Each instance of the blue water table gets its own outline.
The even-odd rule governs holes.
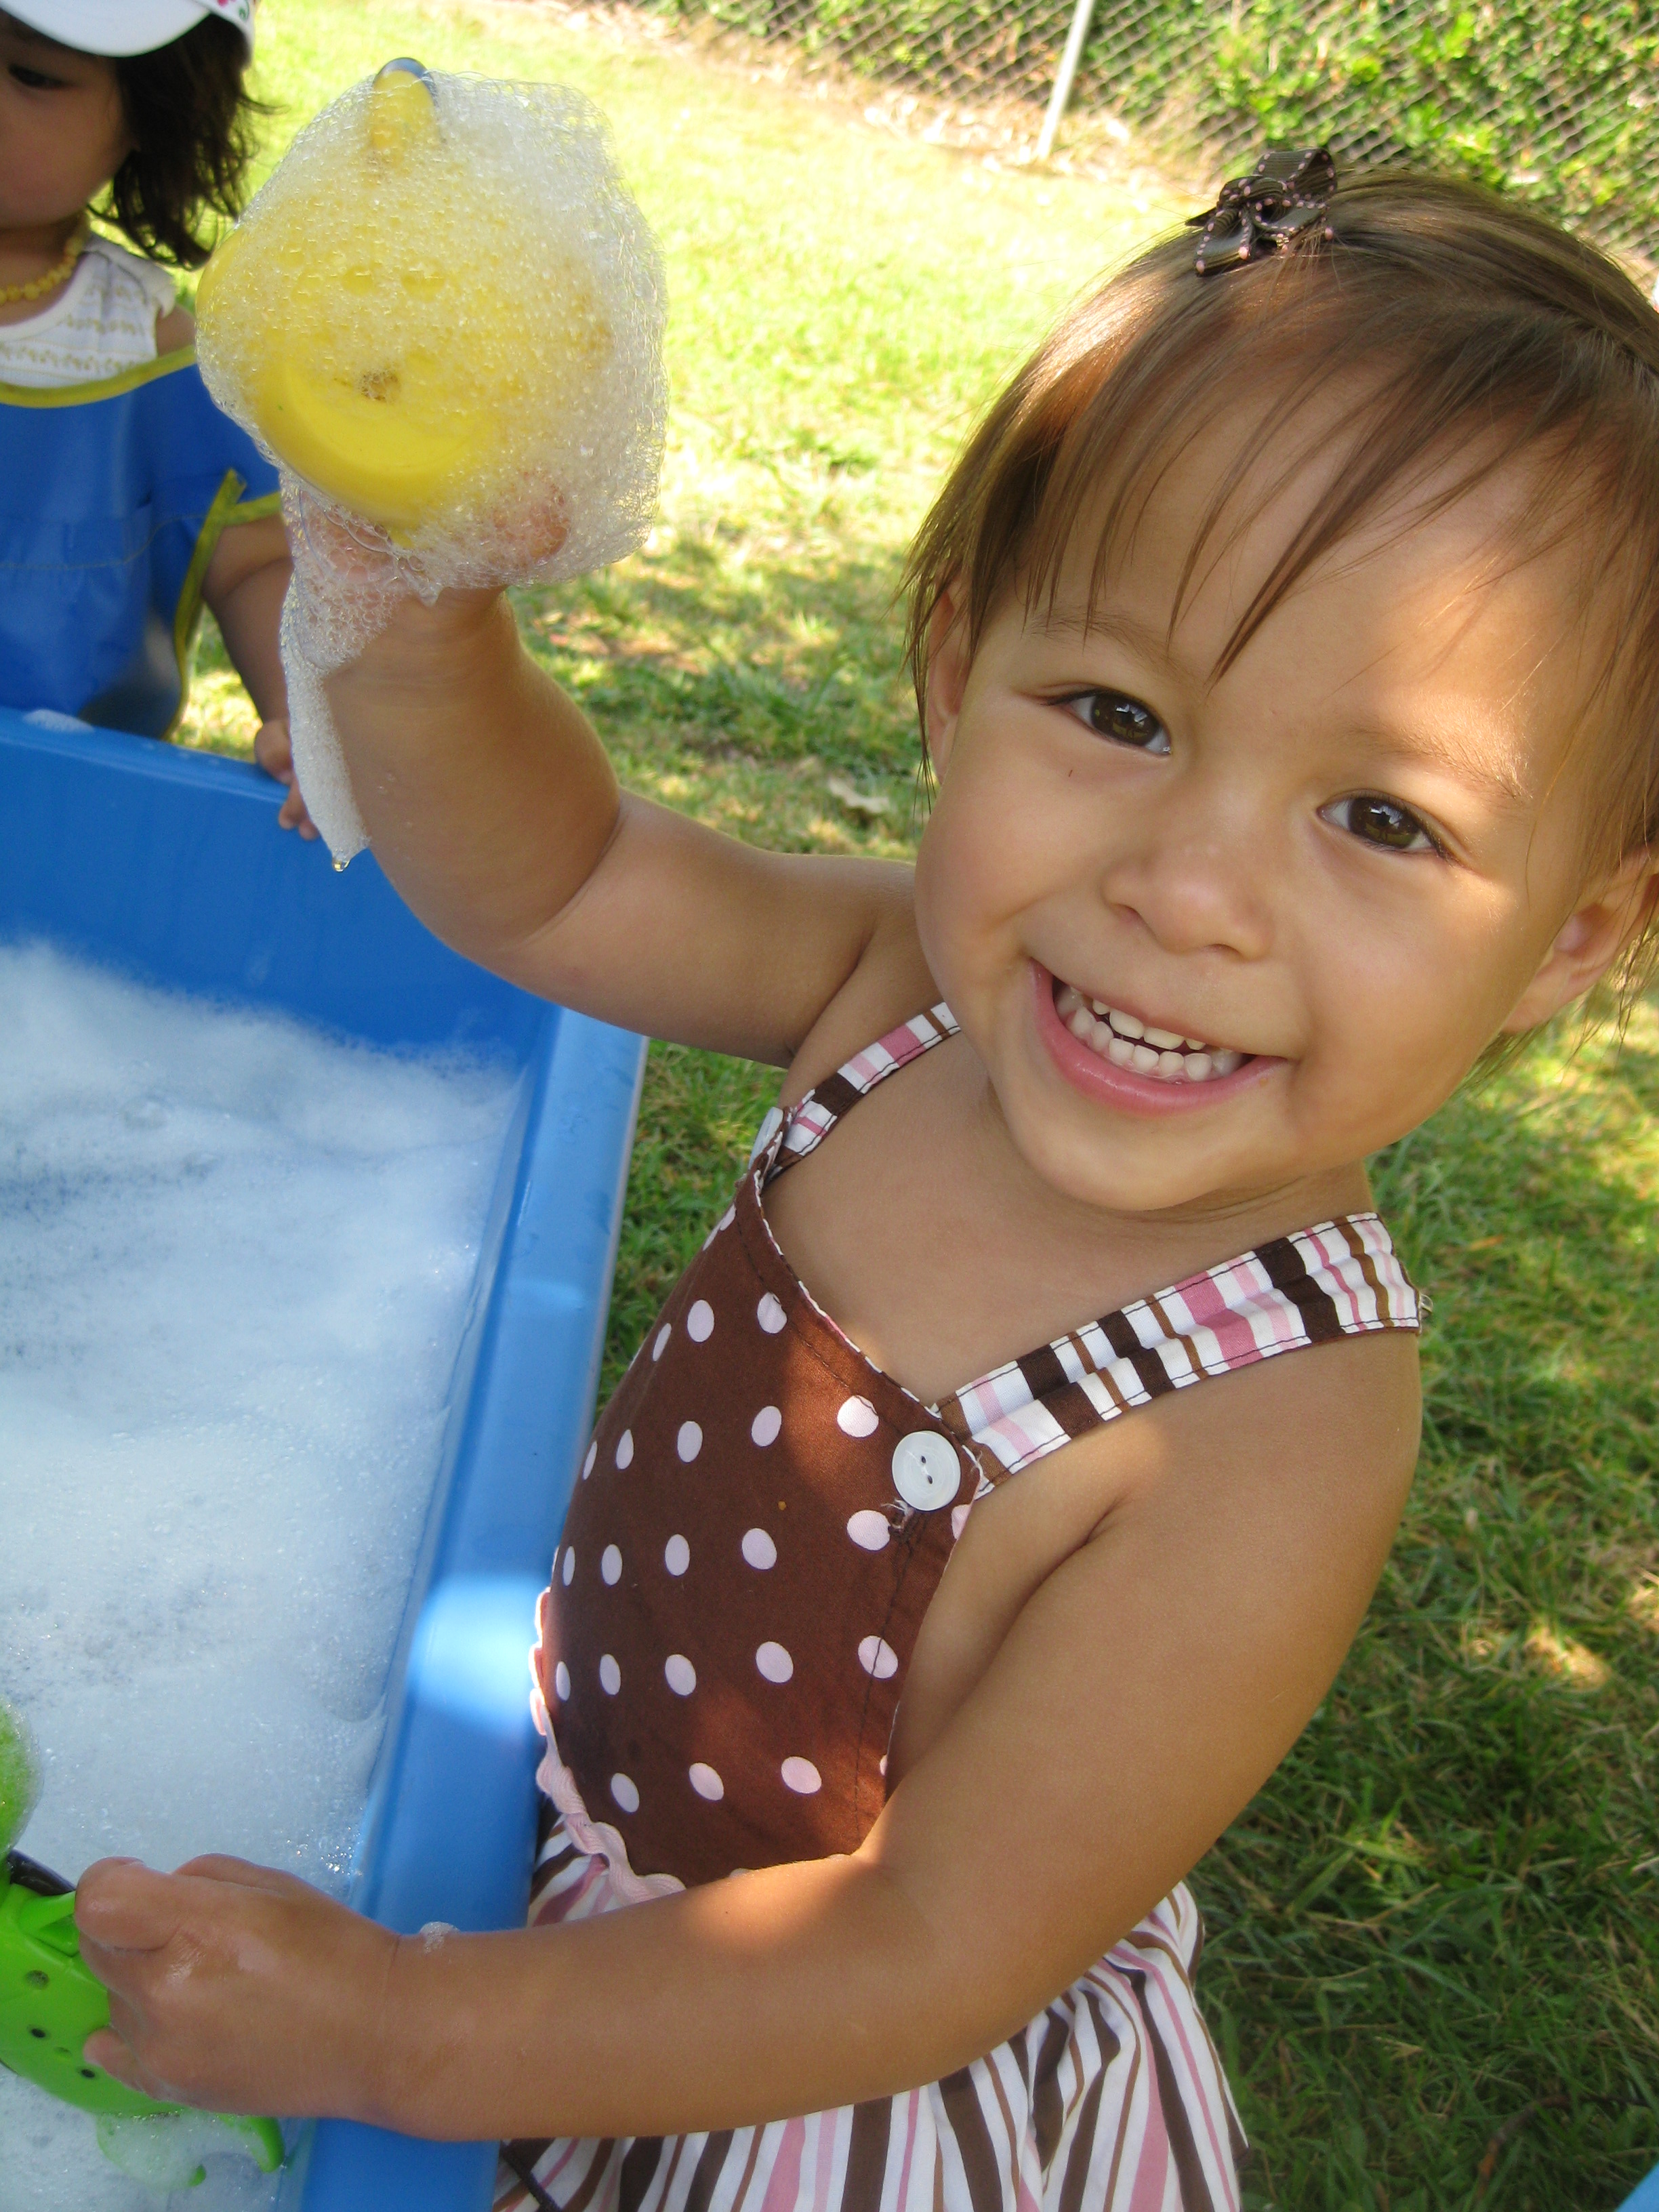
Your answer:
[[[341,875],[323,848],[276,830],[281,790],[249,766],[112,732],[49,728],[0,709],[0,940],[42,939],[135,978],[228,1004],[274,1009],[378,1046],[477,1048],[507,1055],[527,1074],[499,1166],[470,1316],[458,1358],[440,1473],[388,1686],[390,1722],[363,1827],[351,1902],[403,1933],[440,1920],[471,1931],[522,1925],[527,1900],[539,1745],[528,1715],[526,1662],[534,1609],[591,1421],[644,1049],[642,1041],[519,992],[446,950],[411,916],[367,853]],[[292,2131],[280,2212],[485,2212],[492,2190],[495,2146],[426,2143],[332,2121]]]

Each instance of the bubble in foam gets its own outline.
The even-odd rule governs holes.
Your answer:
[[[445,586],[558,580],[618,560],[641,543],[654,509],[667,401],[661,356],[665,289],[656,246],[617,172],[599,112],[572,89],[434,74],[407,63],[354,88],[308,125],[204,272],[198,296],[198,356],[210,392],[281,466],[297,564],[283,628],[297,772],[309,809],[338,860],[366,843],[323,693],[323,677],[361,652],[402,594],[432,599]]]

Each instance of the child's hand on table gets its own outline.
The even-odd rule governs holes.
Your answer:
[[[287,794],[277,817],[279,827],[297,830],[302,840],[313,841],[319,835],[295,778],[289,726],[286,718],[274,717],[261,722],[254,738],[253,750],[256,764],[269,776],[287,787]]]
[[[88,1869],[79,1885],[76,1914],[85,1960],[110,1991],[112,2027],[88,2039],[85,2057],[119,2080],[156,2098],[216,2112],[340,2114],[346,2085],[359,2084],[352,2116],[372,2117],[376,2103],[363,2075],[382,2045],[378,2023],[399,1939],[295,1878],[227,1856],[206,1856],[167,1875],[126,1859],[105,1860]]]

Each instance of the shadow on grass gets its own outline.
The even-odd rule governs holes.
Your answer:
[[[1436,1305],[1425,1341],[1425,1436],[1416,1496],[1365,1629],[1324,1709],[1270,1785],[1198,1872],[1212,1937],[1200,1985],[1258,2145],[1251,2202],[1305,2212],[1440,2212],[1475,2204],[1507,2212],[1608,2212],[1659,2155],[1659,1819],[1653,1748],[1659,1725],[1659,1607],[1644,1596],[1659,1566],[1659,1246],[1654,1220],[1659,1069],[1651,1024],[1612,1076],[1596,1052],[1576,1066],[1541,1052],[1524,1068],[1453,1104],[1377,1164],[1377,1200]]]
[[[758,763],[783,765],[805,757],[881,775],[909,775],[916,753],[914,700],[901,661],[897,556],[879,548],[849,558],[843,545],[815,558],[811,545],[758,545],[716,527],[707,534],[670,537],[665,548],[556,592],[520,595],[521,620],[532,648],[566,683],[599,723],[623,761],[642,747],[747,754]]]

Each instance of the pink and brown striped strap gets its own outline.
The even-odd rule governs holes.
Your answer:
[[[946,1426],[988,1452],[1012,1474],[1090,1430],[1168,1393],[1278,1355],[1351,1335],[1419,1329],[1423,1306],[1379,1216],[1369,1212],[1338,1218],[1277,1239],[1060,1337],[965,1385],[934,1409]],[[941,1003],[908,1021],[844,1064],[787,1115],[774,1109],[757,1137],[751,1164],[762,1188],[820,1144],[839,1120],[873,1087],[958,1030],[949,1007]]]

